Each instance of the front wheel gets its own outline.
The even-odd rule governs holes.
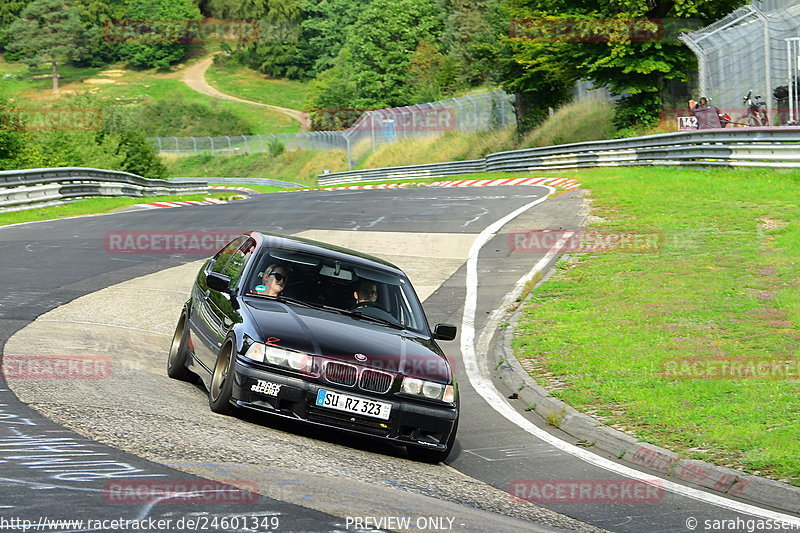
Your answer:
[[[195,375],[185,367],[188,357],[188,343],[189,331],[187,325],[186,313],[182,313],[177,326],[171,344],[167,364],[167,373],[170,378],[186,381],[192,381]]]
[[[445,450],[435,450],[413,446],[407,446],[406,448],[409,458],[416,461],[435,464],[445,461],[452,450],[454,445],[458,426],[458,421],[456,421],[450,436],[447,441]]]
[[[230,344],[226,344],[219,354],[217,358],[209,390],[209,401],[210,409],[215,413],[228,415],[233,413],[234,409],[230,402],[232,395],[232,389],[233,371],[232,366],[233,350]]]

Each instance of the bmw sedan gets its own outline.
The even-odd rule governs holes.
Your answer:
[[[444,460],[452,449],[458,427],[459,397],[452,367],[435,340],[454,340],[456,326],[437,323],[431,332],[417,295],[404,272],[389,262],[362,253],[306,239],[254,232],[237,237],[204,264],[197,276],[190,299],[185,303],[172,341],[166,369],[170,378],[189,380],[200,378],[208,391],[210,410],[227,415],[245,409],[383,439],[405,447],[410,458],[434,463]]]

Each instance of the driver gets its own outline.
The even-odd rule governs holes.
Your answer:
[[[355,307],[363,306],[377,301],[378,293],[376,283],[368,280],[362,279],[358,284],[353,294],[356,301]]]
[[[259,285],[254,289],[256,293],[271,296],[278,296],[284,289],[288,281],[288,274],[286,268],[279,264],[270,264],[265,270],[263,276],[263,285]]]

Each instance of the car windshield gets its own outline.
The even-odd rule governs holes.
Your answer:
[[[317,255],[278,248],[268,248],[261,251],[243,288],[246,295],[274,298],[288,303],[319,308],[394,327],[407,329],[425,334],[426,327],[421,306],[407,278],[390,271],[367,267],[324,255]]]

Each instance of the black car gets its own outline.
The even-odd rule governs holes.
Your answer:
[[[456,327],[438,323],[431,333],[420,302],[404,272],[384,260],[351,250],[306,239],[254,232],[237,237],[203,265],[193,286],[191,297],[185,304],[172,341],[168,362],[168,376],[189,381],[199,376],[207,388],[210,407],[213,412],[229,414],[243,408],[379,438],[405,446],[410,458],[436,463],[446,458],[454,444],[459,418],[458,390],[450,364],[435,340],[454,340]]]

